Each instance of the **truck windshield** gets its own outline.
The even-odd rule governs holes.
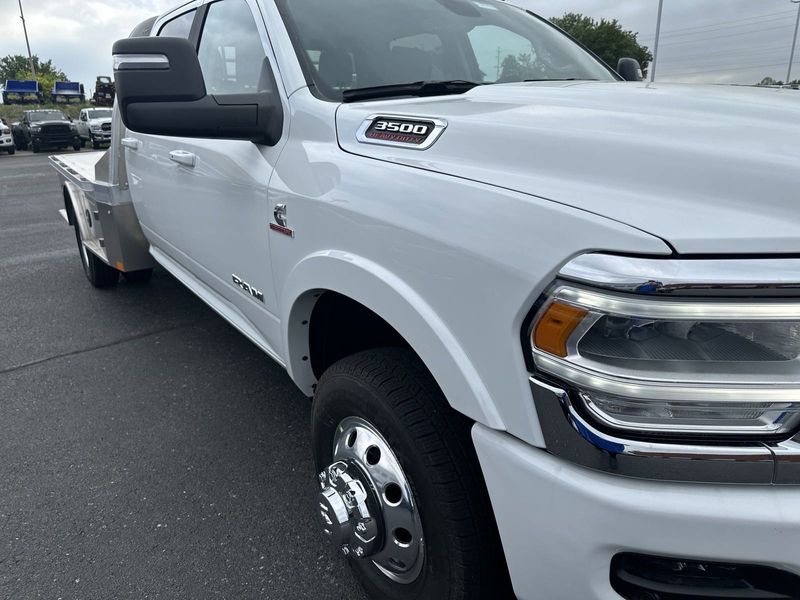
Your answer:
[[[99,119],[112,118],[112,109],[95,109],[93,110],[88,110],[88,119]]]
[[[433,81],[460,82],[483,84],[552,80],[618,80],[611,70],[576,43],[547,22],[526,11],[495,0],[277,0],[309,82],[325,98],[338,101],[347,90]]]
[[[29,113],[29,119],[31,122],[48,121],[67,120],[62,112],[53,110],[54,111],[38,111]]]

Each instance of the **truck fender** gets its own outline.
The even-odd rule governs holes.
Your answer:
[[[281,294],[282,328],[287,369],[294,382],[308,395],[312,395],[316,380],[308,358],[309,345],[308,322],[317,300],[323,291],[334,291],[360,303],[382,318],[397,331],[416,352],[431,373],[453,408],[474,420],[494,429],[506,429],[485,385],[467,354],[445,323],[420,294],[390,270],[363,257],[340,251],[330,250],[314,253],[304,258],[289,273]]]
[[[89,239],[90,235],[88,229],[89,226],[85,219],[85,215],[89,208],[84,192],[78,186],[71,182],[67,181],[63,187],[64,200],[69,224],[78,226],[82,239]]]

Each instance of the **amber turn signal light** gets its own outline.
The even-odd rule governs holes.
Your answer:
[[[587,311],[559,302],[553,302],[537,322],[532,336],[534,345],[538,349],[563,358],[568,355],[567,342],[575,330],[587,315]]]

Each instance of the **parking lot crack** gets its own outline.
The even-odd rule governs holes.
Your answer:
[[[143,339],[165,333],[196,325],[199,321],[195,321],[188,323],[183,323],[151,331],[144,332],[108,342],[106,343],[79,349],[39,359],[2,369],[0,369],[0,376],[12,373],[53,361],[108,348]]]

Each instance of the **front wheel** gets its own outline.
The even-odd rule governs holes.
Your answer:
[[[40,142],[34,141],[32,144],[32,151],[33,153],[37,153],[41,152],[41,146]]]
[[[14,155],[16,151],[15,147],[12,146],[12,147],[8,149],[8,154],[10,155]]]
[[[425,367],[412,352],[401,349],[388,348],[369,351],[343,359],[324,373],[317,387],[312,414],[313,447],[321,488],[318,503],[323,531],[348,559],[358,579],[372,598],[384,600],[493,600],[513,597],[491,506],[470,436],[471,422],[452,410]]]
[[[73,145],[73,147],[74,151],[78,152],[79,151],[82,149],[83,145],[81,142],[75,142]]]

